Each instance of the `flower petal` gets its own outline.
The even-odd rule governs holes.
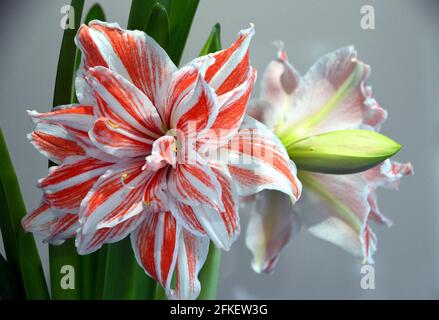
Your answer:
[[[39,180],[38,187],[42,188],[44,192],[44,199],[53,207],[61,211],[66,212],[78,213],[80,204],[99,177],[105,173],[112,164],[95,159],[86,157],[70,157],[64,160],[62,165],[56,167],[52,167],[48,176]]]
[[[205,79],[216,92],[218,96],[232,90],[241,84],[247,79],[250,66],[249,61],[249,53],[248,49],[251,39],[254,34],[254,28],[252,24],[251,27],[239,32],[237,40],[228,48],[213,54],[215,61],[206,71]]]
[[[160,89],[175,70],[175,66],[166,53],[157,43],[157,42],[143,32],[136,30],[135,31],[123,30],[116,24],[111,24],[98,21],[89,22],[89,26],[82,25],[79,30],[75,42],[82,52],[83,60],[81,64],[80,72],[85,72],[88,68],[96,66],[103,66],[115,71],[131,81],[134,85],[145,93],[154,106],[156,103],[157,96]],[[78,96],[87,96],[87,92],[80,92],[87,88],[79,73],[77,84]]]
[[[232,138],[226,146],[222,147],[222,151],[227,154],[229,170],[238,187],[239,196],[247,196],[261,191],[264,189],[278,190],[292,196],[295,202],[300,197],[301,189],[300,181],[297,179],[295,166],[289,159],[287,152],[278,139],[268,128],[250,117],[246,116],[240,129],[237,135]]]
[[[180,242],[178,246],[178,252],[177,263],[175,268],[176,280],[176,286],[175,290],[167,290],[167,293],[170,299],[194,300],[199,296],[201,289],[201,285],[198,279],[198,275],[207,257],[209,249],[209,239],[206,237],[198,237],[184,230],[182,230],[180,238]]]
[[[128,158],[144,157],[151,152],[153,140],[148,139],[137,132],[126,129],[121,125],[107,118],[99,118],[95,123],[89,134],[90,139],[95,147],[112,156],[120,158]]]
[[[234,183],[226,166],[210,165],[221,186],[222,194],[222,203],[224,208],[223,212],[214,208],[206,206],[201,206],[194,208],[195,216],[205,232],[218,248],[229,250],[231,246],[237,239],[240,232],[240,228],[238,211],[239,201],[237,191]]]
[[[79,213],[81,225],[81,231],[83,234],[94,233],[97,229],[113,227],[126,220],[145,211],[142,201],[142,197],[145,191],[145,187],[147,175],[142,169],[142,160],[132,162],[115,164],[102,175],[94,185],[82,202]]]
[[[108,243],[114,243],[119,241],[123,239],[127,236],[138,227],[145,217],[145,216],[140,214],[127,219],[113,227],[103,228],[99,229],[94,232],[89,233],[85,234],[78,232],[76,240],[76,246],[79,254],[83,255],[91,253],[96,251],[101,248],[103,244]]]
[[[158,170],[158,169],[168,165],[175,167],[177,160],[177,146],[176,142],[175,137],[166,135],[156,140],[153,144],[151,155],[146,158],[145,168],[150,169],[154,171]]]
[[[357,53],[353,47],[343,47],[321,58],[308,72],[303,78],[292,97],[287,116],[287,122],[283,128],[287,131],[286,134],[293,134],[298,138],[337,130],[357,128],[364,124],[371,124],[378,126],[384,121],[386,113],[376,104],[371,95],[370,87],[367,87],[366,82],[370,72],[369,66],[360,61],[357,57]]]
[[[281,251],[288,243],[291,237],[299,232],[301,224],[298,218],[293,211],[292,202],[289,196],[283,193],[272,190],[265,190],[256,195],[256,201],[253,212],[249,215],[249,222],[246,234],[246,245],[253,254],[252,269],[258,273],[271,273],[275,266]]]
[[[43,202],[37,209],[32,212],[27,214],[22,220],[22,225],[25,231],[35,233],[41,235],[45,238],[44,241],[55,245],[63,243],[66,239],[74,237],[78,228],[79,228],[78,215],[70,213],[62,213],[52,208],[48,203]]]
[[[32,120],[37,123],[41,121],[44,121],[64,126],[66,128],[71,130],[82,131],[86,132],[92,128],[95,119],[92,106],[82,105],[66,105],[64,106],[59,106],[54,110],[50,112],[44,113],[39,113],[35,111],[28,111],[29,116],[31,116]]]
[[[62,126],[45,122],[39,122],[32,133],[27,136],[33,146],[45,156],[54,162],[60,164],[66,157],[78,155],[85,155],[85,151],[80,145],[75,137],[70,134],[67,129]]]
[[[156,280],[165,288],[169,288],[177,258],[178,248],[181,229],[179,225],[173,217],[170,212],[157,213],[148,214],[137,229],[131,233],[131,242],[138,263],[150,277]]]
[[[143,201],[147,206],[149,212],[154,213],[158,213],[170,210],[169,199],[167,191],[167,185],[168,167],[164,167],[153,173],[149,179],[145,188],[145,192],[143,197]]]
[[[104,67],[96,67],[90,69],[85,76],[91,83],[97,99],[97,107],[95,111],[97,116],[108,118],[122,126],[126,129],[143,135],[148,138],[153,139],[160,137],[163,133],[161,119],[156,109],[147,96],[126,79],[111,70]]]
[[[390,160],[386,160],[381,164],[371,169],[364,172],[363,175],[367,180],[369,188],[368,201],[371,209],[369,218],[380,224],[384,224],[388,226],[392,226],[392,221],[390,220],[381,213],[378,206],[377,199],[376,189],[380,187],[391,189],[398,189],[399,187],[400,179],[405,176],[409,176],[415,174],[411,163],[405,163],[405,164]]]
[[[207,143],[211,144],[215,148],[219,148],[236,134],[239,129],[244,117],[248,100],[252,91],[254,83],[256,80],[256,70],[251,67],[248,77],[243,83],[227,93],[219,97],[219,110],[216,118],[210,129]]]
[[[189,153],[196,155],[190,156],[183,160],[179,159],[179,163],[176,165],[176,169],[171,171],[168,181],[168,188],[170,192],[177,201],[192,206],[205,205],[217,208],[223,209],[221,198],[221,187],[213,171],[210,167],[208,162],[201,156],[195,153]]]
[[[186,136],[182,138],[195,138],[196,133],[210,128],[218,113],[218,100],[216,95],[212,88],[207,84],[200,73],[199,73],[195,84],[193,90],[189,93],[173,108],[171,116],[171,128],[175,128]]]
[[[361,256],[369,263],[373,262],[372,256],[376,249],[376,237],[368,225],[368,216],[370,209],[367,199],[368,193],[368,187],[366,179],[360,174],[346,175],[334,175],[306,172],[300,172],[299,177],[304,186],[303,196],[301,200],[295,208],[296,212],[304,224],[309,230],[314,235],[341,247],[354,255]]]

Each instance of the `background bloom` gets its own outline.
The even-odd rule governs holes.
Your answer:
[[[303,223],[313,235],[333,243],[358,256],[362,256],[365,262],[371,263],[377,240],[369,225],[371,220],[381,224],[391,225],[390,221],[380,213],[377,204],[376,189],[381,186],[389,188],[396,188],[401,177],[414,174],[410,163],[402,164],[387,160],[380,165],[362,173],[345,175],[323,174],[299,170],[298,176],[304,187],[303,197],[294,208],[286,206],[284,196],[275,192],[265,191],[258,195],[255,213],[250,216],[246,242],[254,256],[253,267],[257,272],[271,272],[281,250]],[[276,60],[272,61],[267,68],[261,82],[261,98],[250,103],[249,114],[263,122],[275,132],[286,147],[301,139],[320,134],[344,129],[362,129],[378,131],[387,117],[386,111],[379,106],[372,94],[371,88],[366,82],[371,69],[357,58],[357,54],[353,47],[345,47],[328,54],[317,61],[303,77],[298,72],[288,61],[286,53],[281,43]]]

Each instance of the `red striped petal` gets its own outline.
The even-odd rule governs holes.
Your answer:
[[[216,62],[207,69],[205,77],[207,82],[216,90],[217,95],[221,95],[232,90],[244,82],[247,78],[249,70],[249,54],[248,49],[251,39],[254,34],[254,29],[252,25],[250,28],[243,30],[239,32],[237,40],[228,48],[213,54]]]
[[[120,158],[124,158],[129,157],[133,158],[138,157],[144,157],[151,152],[153,140],[148,139],[136,131],[131,131],[126,129],[114,121],[107,118],[99,118],[95,123],[92,129],[89,133],[90,138],[92,142],[97,148],[110,155]]]
[[[231,174],[238,186],[238,191],[241,196],[246,196],[260,191],[264,189],[272,189],[281,191],[291,196],[296,200],[300,197],[301,189],[301,185],[296,175],[296,169],[294,165],[289,159],[287,152],[276,136],[266,127],[247,115],[239,131],[222,149],[229,154],[228,166]]]
[[[44,241],[53,244],[61,244],[67,239],[74,237],[79,226],[78,218],[78,214],[64,213],[60,212],[52,208],[48,203],[43,202],[37,209],[32,212],[27,214],[22,220],[22,225],[25,231],[38,234],[44,237]]]
[[[240,231],[238,208],[238,195],[237,191],[226,166],[214,165],[212,163],[211,167],[221,186],[222,194],[222,204],[225,209],[221,211],[210,207],[202,206],[194,208],[194,212],[197,220],[204,231],[214,243],[216,246],[225,250],[229,250],[234,241],[238,238]]]
[[[199,73],[199,75],[192,91],[188,94],[173,108],[171,118],[171,127],[181,131],[186,137],[195,137],[196,133],[210,128],[218,113],[218,107],[216,95],[210,86],[205,81]]]
[[[167,80],[176,69],[176,68],[164,50],[150,37],[143,32],[137,30],[135,31],[123,30],[116,24],[110,24],[97,21],[93,21],[87,26],[82,26],[78,32],[76,41],[83,54],[83,70],[96,66],[104,66],[124,76],[134,84],[138,88],[143,91],[155,106],[158,99],[158,93]]]
[[[92,83],[97,99],[98,108],[94,111],[99,116],[108,118],[122,126],[126,129],[144,135],[146,138],[155,139],[159,137],[163,134],[161,119],[156,109],[147,96],[127,80],[120,75],[104,67],[96,67],[89,70],[85,77]]]
[[[70,157],[65,160],[61,166],[51,168],[49,175],[38,182],[38,187],[42,188],[44,192],[44,199],[52,206],[64,212],[78,212],[80,204],[91,188],[97,180],[112,164],[95,159],[86,157]]]
[[[135,230],[145,217],[144,215],[136,215],[120,223],[113,227],[103,228],[99,229],[94,232],[88,234],[84,234],[79,232],[76,239],[76,243],[77,249],[79,254],[88,254],[96,251],[101,248],[103,244],[108,243],[114,243],[119,241],[123,239],[127,236],[134,230]]]
[[[184,230],[183,230],[180,238],[180,242],[178,248],[178,256],[175,270],[176,280],[176,286],[175,290],[167,290],[168,297],[172,299],[193,300],[199,296],[201,289],[201,285],[198,279],[198,274],[205,262],[209,251],[209,239],[206,237],[198,237]]]
[[[122,222],[145,211],[142,202],[147,175],[142,169],[142,160],[126,163],[122,162],[111,167],[105,174],[100,177],[81,204],[79,215],[83,234],[94,233],[97,229],[113,227]]]
[[[156,214],[148,214],[142,223],[131,235],[132,246],[138,263],[142,266],[148,275],[159,282],[164,288],[169,288],[176,261],[178,249],[178,241],[180,237],[180,227],[176,222],[170,212],[165,212]]]
[[[33,132],[28,135],[28,137],[33,146],[45,156],[56,163],[61,163],[66,157],[78,155],[85,155],[84,149],[78,144],[77,139],[70,134],[67,129],[62,126],[45,122],[39,122]]]

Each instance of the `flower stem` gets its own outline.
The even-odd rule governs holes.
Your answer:
[[[199,277],[201,284],[201,292],[197,300],[211,300],[215,299],[218,283],[220,270],[221,260],[221,250],[215,247],[211,241],[209,248],[208,256],[204,265],[200,272]]]
[[[155,281],[148,277],[138,264],[131,249],[131,243],[129,237],[119,242],[108,245],[107,249],[106,264],[103,288],[103,293],[102,298],[106,300],[123,299],[121,300],[130,299],[138,300],[149,299],[153,299],[155,291]]]

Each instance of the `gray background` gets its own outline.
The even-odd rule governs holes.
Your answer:
[[[382,211],[396,222],[390,230],[383,227],[374,227],[379,239],[379,248],[375,257],[376,290],[361,290],[360,285],[360,262],[337,247],[315,238],[304,231],[286,248],[273,275],[257,275],[249,267],[251,256],[244,244],[244,236],[223,258],[218,298],[267,298],[271,299],[324,298],[382,299],[387,298],[439,298],[439,245],[438,184],[439,180],[438,107],[438,22],[439,4],[434,1],[372,0],[303,1],[280,0],[263,1],[247,0],[201,0],[182,62],[195,57],[215,22],[222,23],[223,45],[229,45],[238,31],[252,22],[256,24],[256,35],[252,44],[251,59],[260,74],[276,53],[271,41],[279,39],[284,40],[292,63],[303,73],[320,56],[341,46],[352,44],[358,49],[361,58],[372,66],[371,82],[376,98],[390,113],[382,131],[405,146],[396,159],[411,162],[415,165],[416,176],[404,179],[399,192],[383,190],[379,192]],[[60,7],[69,1],[21,1],[0,4],[0,37],[1,41],[0,78],[0,125],[4,132],[12,155],[28,208],[37,206],[41,195],[34,183],[47,172],[47,160],[40,156],[26,140],[25,134],[33,128],[24,111],[29,108],[47,112],[51,106],[58,55],[63,31],[59,26]],[[126,27],[130,1],[102,0],[109,21],[116,21]],[[360,28],[360,7],[365,4],[374,5],[376,15],[376,30],[365,31]],[[47,261],[46,247],[41,246],[43,258]],[[86,8],[90,7],[93,1],[87,1]],[[258,94],[259,84],[253,94]]]

